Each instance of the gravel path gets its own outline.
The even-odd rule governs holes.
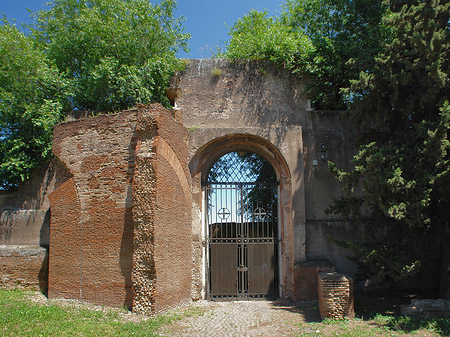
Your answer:
[[[296,307],[290,303],[275,301],[245,301],[215,302],[201,301],[192,305],[202,314],[185,318],[161,329],[161,335],[174,337],[177,336],[212,336],[216,337],[225,336],[293,336],[300,334],[302,330],[301,324],[306,322],[319,321],[319,316],[317,308],[312,307],[308,308],[302,308]]]

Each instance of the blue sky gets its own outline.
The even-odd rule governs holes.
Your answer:
[[[285,0],[178,0],[178,7],[176,11],[176,16],[184,16],[186,19],[184,23],[187,32],[191,34],[190,46],[191,50],[190,55],[180,51],[179,56],[185,58],[206,58],[211,57],[211,50],[214,50],[216,45],[223,46],[223,41],[228,39],[228,30],[227,26],[231,27],[236,20],[243,15],[248,13],[250,9],[262,10],[269,9],[269,15],[273,16],[279,14],[281,10],[281,5]],[[33,11],[41,9],[45,9],[45,4],[50,0],[1,0],[0,13],[5,13],[8,19],[16,18],[16,23],[29,22],[29,14],[27,8]]]

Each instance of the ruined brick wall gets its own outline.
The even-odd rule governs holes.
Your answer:
[[[190,300],[192,259],[190,216],[190,190],[187,167],[187,140],[186,129],[172,118],[171,113],[160,105],[142,106],[132,110],[59,124],[55,129],[53,152],[73,176],[50,195],[51,204],[49,297],[60,297],[73,298],[104,305],[133,307],[135,311],[148,314],[156,313]]]
[[[52,213],[50,235],[49,297],[63,297],[80,299],[99,304],[131,307],[132,301],[131,273],[133,244],[133,226],[131,214],[132,203],[131,196],[131,182],[134,166],[136,111],[132,110],[118,114],[101,116],[63,123],[55,127],[53,152],[73,177],[50,196]]]
[[[334,272],[335,268],[332,264],[327,261],[309,261],[302,263],[298,263],[294,265],[294,278],[295,282],[294,287],[294,299],[297,301],[318,301],[318,274],[322,272]]]
[[[47,290],[48,256],[45,248],[34,245],[0,245],[0,287],[11,288],[20,288],[40,290],[45,294]]]
[[[78,298],[83,299],[83,243],[83,229],[80,221],[81,207],[73,178],[71,178],[50,195],[52,207],[52,219],[51,238],[52,242],[51,271],[50,278],[51,288],[50,297]]]
[[[49,222],[49,214],[46,210],[6,208],[0,211],[0,286],[10,288],[16,287],[23,288],[40,289],[45,293],[47,289],[48,258],[47,253],[48,241],[47,237],[48,233],[46,230]]]
[[[329,318],[342,319],[345,317],[354,318],[354,311],[353,280],[345,275],[333,272],[322,272],[318,274],[319,311],[322,319]]]
[[[190,221],[191,216],[190,209],[191,201],[190,186],[187,162],[187,130],[168,115],[166,110],[161,107],[144,113],[139,116],[137,131],[139,138],[136,154],[136,170],[133,185],[133,197],[135,205],[133,216],[135,223],[135,246],[133,272],[133,282],[135,289],[135,310],[142,313],[154,314],[176,306],[190,300],[191,288],[192,248],[191,244],[192,232]],[[151,259],[148,258],[148,251],[152,252]],[[146,226],[145,221],[152,226]]]
[[[54,161],[43,163],[41,167],[34,170],[31,174],[31,178],[20,185],[17,191],[12,192],[0,191],[0,286],[10,288],[29,288],[39,290],[46,294],[48,287],[48,255],[50,214],[48,196],[60,182],[67,179],[64,170],[57,170],[57,164]]]

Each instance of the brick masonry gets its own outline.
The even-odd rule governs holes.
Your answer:
[[[50,297],[63,296],[109,305],[134,307],[135,311],[153,314],[188,300],[204,298],[207,286],[205,266],[202,181],[213,162],[226,151],[253,151],[266,157],[274,167],[280,179],[280,284],[283,297],[304,301],[317,298],[317,273],[326,270],[305,261],[326,258],[340,271],[353,276],[355,266],[345,259],[346,253],[327,238],[349,239],[358,233],[339,225],[322,210],[342,194],[340,186],[321,163],[317,167],[318,149],[322,142],[329,147],[328,158],[342,168],[349,167],[353,153],[352,135],[346,121],[338,116],[311,110],[303,90],[303,83],[292,80],[281,70],[266,62],[248,62],[230,63],[225,60],[209,60],[191,60],[170,89],[176,107],[171,113],[157,105],[139,107],[119,113],[88,118],[86,113],[77,113],[82,119],[60,124],[55,128],[53,149],[56,158],[52,166],[33,177],[34,183],[13,193],[0,193],[0,277],[4,285],[13,286],[18,283],[35,287],[45,283],[49,241],[48,218],[52,217],[52,235],[50,247]],[[222,69],[222,76],[212,76],[212,70]],[[182,119],[189,133],[180,123]],[[52,202],[50,213],[49,198]]]
[[[190,224],[190,209],[191,199],[187,160],[187,131],[183,126],[170,117],[165,109],[159,108],[139,114],[137,128],[138,140],[136,148],[136,169],[133,184],[133,194],[134,206],[133,210],[134,230],[133,286],[135,290],[134,311],[146,314],[158,313],[187,301],[191,299],[192,242],[191,244],[192,230]]]
[[[318,276],[319,309],[321,318],[323,319],[327,318],[342,319],[345,317],[351,318],[355,318],[354,309],[353,280],[346,275],[333,272],[320,272]]]
[[[45,294],[47,290],[48,253],[48,250],[40,246],[28,245],[0,245],[0,287],[34,289],[39,289]]]
[[[48,254],[48,234],[49,212],[43,210],[29,209],[31,210],[11,209],[4,209],[0,214],[0,286],[4,287],[13,288],[17,287],[22,288],[38,289],[45,293],[47,292]]]
[[[318,301],[318,274],[321,272],[334,272],[335,268],[332,264],[327,261],[307,261],[309,262],[299,263],[295,264],[293,273],[294,275],[294,299],[297,301]]]
[[[141,313],[152,314],[180,304],[190,299],[191,288],[190,284],[192,258],[191,231],[189,225],[190,214],[186,205],[190,205],[189,186],[187,178],[186,129],[172,118],[170,112],[159,105],[150,105],[119,113],[63,123],[55,127],[53,152],[70,173],[72,177],[51,194],[49,297],[76,298],[99,304],[115,306],[126,306]]]

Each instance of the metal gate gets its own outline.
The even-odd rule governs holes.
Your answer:
[[[278,234],[278,183],[207,183],[206,190],[208,215],[207,216],[208,243],[207,256],[208,297],[212,299],[269,298],[278,296],[278,260],[277,256]]]

